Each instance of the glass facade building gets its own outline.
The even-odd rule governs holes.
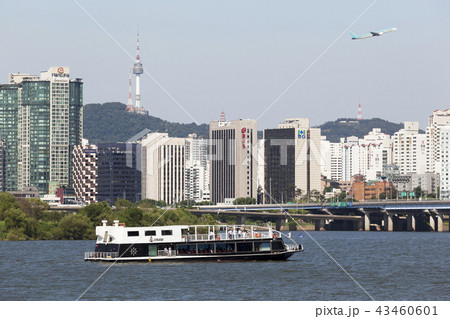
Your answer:
[[[42,72],[40,77],[17,74],[10,74],[10,83],[0,87],[0,126],[6,142],[7,153],[6,190],[21,190],[27,187],[35,187],[41,194],[54,193],[57,187],[66,186],[72,186],[72,153],[74,146],[81,143],[82,133],[82,118],[83,84],[81,79],[69,79],[69,67],[51,67],[48,71]]]
[[[5,155],[4,162],[6,166],[4,170],[5,175],[3,177],[3,181],[6,191],[17,190],[18,180],[17,171],[18,153],[17,155],[18,141],[18,129],[17,125],[18,121],[18,95],[19,85],[10,85],[6,84],[4,85],[0,85],[0,130],[2,138],[4,141]]]
[[[141,200],[141,145],[134,143],[106,143],[98,145],[98,157],[97,161],[98,173],[98,202],[105,201],[112,206],[117,199],[121,198],[134,202]]]

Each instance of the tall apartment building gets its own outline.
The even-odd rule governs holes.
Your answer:
[[[450,156],[449,152],[450,148],[450,126],[442,126],[439,130],[440,152],[439,150],[440,158],[439,172],[440,180],[440,199],[450,199],[450,171],[449,173],[450,165]]]
[[[24,189],[26,187],[36,187],[40,194],[54,193],[57,187],[64,185],[72,186],[72,152],[75,145],[80,144],[82,136],[82,117],[83,84],[81,79],[70,79],[69,67],[52,67],[47,71],[41,72],[40,77],[26,74],[9,74],[9,84],[0,85],[0,129],[3,133],[6,141],[7,155],[6,190]]]
[[[404,122],[404,128],[394,134],[392,138],[393,142],[393,158],[394,164],[398,166],[401,175],[405,175],[407,173],[415,173],[422,174],[426,172],[427,164],[426,166],[427,154],[427,138],[425,134],[419,134],[419,126],[418,122]]]
[[[321,174],[326,178],[330,180],[339,181],[343,181],[343,162],[342,158],[343,154],[343,148],[340,143],[334,143],[327,141],[325,136],[322,136],[321,143],[321,157],[322,161],[321,166]]]
[[[6,148],[5,144],[7,144],[2,140],[1,135],[1,131],[0,133],[0,192],[5,192],[6,188],[5,181],[6,161]]]
[[[360,149],[359,153],[360,173],[366,177],[366,180],[380,180],[383,171],[383,167],[392,163],[392,143],[389,135],[381,132],[381,128],[375,128],[362,139],[359,139],[359,145]]]
[[[301,190],[303,196],[314,190],[321,191],[321,137],[319,128],[311,128],[309,119],[305,118],[294,118],[292,119],[286,119],[284,123],[279,124],[278,129],[268,129],[264,130],[265,147],[265,189],[266,191],[265,202],[270,203],[292,201],[296,195],[296,190]]]
[[[343,181],[350,181],[352,176],[360,174],[361,171],[360,166],[360,160],[359,162],[360,155],[359,140],[355,135],[350,137],[340,139],[340,143],[342,148],[342,175]]]
[[[185,199],[198,202],[203,201],[210,201],[209,187],[210,189],[209,176],[208,144],[208,140],[202,138],[198,138],[196,134],[189,134],[185,141],[185,183],[184,181],[185,189]]]
[[[210,124],[210,190],[210,201],[215,204],[220,203],[231,203],[235,198],[246,197],[257,198],[257,120],[243,120],[227,121],[223,118],[219,121],[212,121]]]
[[[14,191],[18,190],[18,120],[19,98],[19,84],[0,84],[0,130],[2,133],[2,139],[4,140],[5,154],[5,158],[4,160],[6,165],[5,169],[4,182],[6,191]]]
[[[383,173],[383,167],[392,163],[392,142],[389,135],[381,132],[380,128],[375,128],[361,139],[354,136],[348,137],[345,139],[341,137],[342,167],[342,181],[349,181],[352,176],[360,174],[365,176],[366,180],[379,180]]]
[[[73,187],[77,200],[87,204],[96,203],[98,200],[98,167],[97,163],[98,159],[98,147],[95,145],[90,145],[86,139],[82,139],[82,144],[75,146],[73,152]]]
[[[167,133],[151,133],[141,139],[142,151],[142,198],[145,198],[164,201],[169,205],[185,200],[185,138],[170,138]]]
[[[441,171],[440,164],[441,166],[441,151],[442,147],[441,140],[441,130],[442,128],[450,125],[450,109],[448,109],[443,111],[439,110],[434,111],[428,118],[428,127],[426,128],[427,146],[428,155],[427,156],[427,172],[438,173]]]

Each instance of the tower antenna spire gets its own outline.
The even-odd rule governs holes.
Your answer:
[[[140,100],[140,75],[144,72],[143,70],[143,66],[140,59],[140,55],[139,28],[137,31],[137,51],[136,60],[134,64],[133,71],[133,75],[134,73],[136,77],[135,80],[136,89],[135,100],[135,112],[136,112],[140,114],[147,114],[147,111],[143,108],[141,107]]]
[[[130,112],[134,112],[135,110],[132,99],[132,85],[131,76],[132,72],[131,67],[130,65],[129,72],[129,93],[128,100],[127,104],[126,111]]]
[[[356,119],[359,121],[362,120],[362,111],[360,101],[359,99],[358,112],[358,114]]]
[[[139,28],[137,31],[137,51],[136,60],[139,61],[140,61],[140,55],[139,40]]]

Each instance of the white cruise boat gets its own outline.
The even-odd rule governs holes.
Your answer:
[[[142,227],[127,227],[116,220],[112,226],[108,226],[104,219],[101,226],[96,227],[97,240],[95,250],[85,253],[85,261],[141,261],[146,262],[175,261],[223,261],[246,260],[285,260],[295,253],[303,251],[303,247],[288,237],[292,244],[286,244],[281,237],[282,233],[267,227],[240,225],[197,225],[189,226],[185,225]]]

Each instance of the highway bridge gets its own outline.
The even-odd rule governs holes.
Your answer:
[[[444,228],[444,220],[448,220],[448,216],[450,212],[450,201],[379,201],[357,202],[317,203],[275,204],[251,205],[231,205],[199,206],[190,212],[197,215],[201,212],[212,214],[226,214],[238,217],[237,224],[243,224],[246,217],[261,218],[271,218],[276,220],[276,229],[282,229],[290,215],[294,219],[314,220],[316,230],[327,229],[362,230],[367,231],[378,228],[388,231],[414,231],[418,230],[443,232]],[[304,213],[295,213],[295,211]]]

